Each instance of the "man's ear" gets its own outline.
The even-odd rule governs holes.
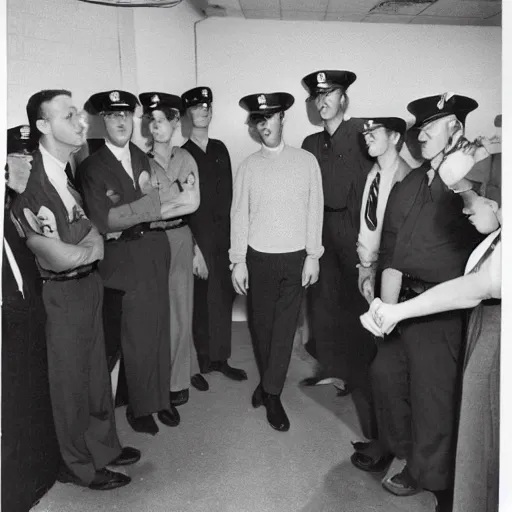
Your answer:
[[[50,133],[51,129],[49,124],[47,120],[42,119],[38,119],[36,122],[36,126],[39,131],[43,134],[47,134]]]

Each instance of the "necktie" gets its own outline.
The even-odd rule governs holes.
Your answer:
[[[65,168],[65,172],[68,180],[74,187],[75,185],[74,178],[71,166],[69,162],[68,162]]]
[[[377,212],[378,196],[380,181],[380,174],[378,171],[370,187],[369,193],[366,206],[365,214],[365,218],[367,226],[371,231],[375,231],[377,227]]]
[[[135,187],[135,182],[134,177],[133,170],[131,166],[131,161],[130,156],[125,154],[121,159],[121,163],[123,167],[131,179]]]

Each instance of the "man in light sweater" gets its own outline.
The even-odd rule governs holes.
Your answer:
[[[239,105],[249,112],[248,122],[252,136],[261,142],[261,149],[243,161],[236,176],[231,214],[231,241],[230,256],[233,286],[238,294],[249,295],[249,312],[255,353],[261,380],[252,397],[252,407],[266,406],[268,423],[277,431],[288,431],[290,423],[280,399],[290,360],[301,301],[305,288],[317,282],[319,273],[319,258],[324,254],[321,240],[323,217],[323,193],[319,166],[314,156],[303,150],[285,145],[282,138],[284,112],[292,106],[294,99],[290,94],[278,92],[267,94],[252,94],[241,99]]]

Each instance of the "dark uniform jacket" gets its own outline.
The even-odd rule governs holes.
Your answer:
[[[77,202],[70,219],[66,208],[56,189],[51,183],[45,171],[41,153],[37,151],[33,154],[32,168],[26,190],[15,199],[12,205],[12,211],[21,234],[26,235],[30,232],[46,236],[51,235],[50,230],[57,229],[60,241],[75,245],[81,241],[89,232],[91,228],[91,222],[86,216],[80,204],[80,198],[77,192],[71,188],[70,191]],[[52,277],[56,273],[40,268],[41,277]],[[43,218],[43,229],[37,228],[34,222],[35,217]]]
[[[197,164],[199,177],[201,199],[199,208],[188,217],[190,227],[196,242],[207,261],[210,254],[219,251],[224,251],[227,259],[230,245],[230,215],[233,183],[230,157],[227,149],[222,141],[214,139],[209,139],[206,153],[189,139],[182,147],[191,153]]]
[[[134,183],[121,164],[107,146],[103,145],[81,163],[77,171],[77,184],[83,195],[85,209],[92,222],[102,234],[109,233],[108,220],[109,211],[113,207],[133,202],[140,199],[143,195],[139,185],[139,178],[142,171],[150,172],[150,167],[147,155],[130,141],[131,164],[134,176]],[[124,290],[131,289],[134,279],[139,278],[144,279],[144,273],[137,249],[144,242],[143,238],[128,243],[114,240],[106,242],[104,258],[98,267],[106,287]],[[115,205],[107,195],[108,189],[114,192],[121,198]]]

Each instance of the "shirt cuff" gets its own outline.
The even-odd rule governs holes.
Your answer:
[[[319,259],[324,253],[324,248],[323,246],[319,246],[321,247],[313,250],[313,249],[306,248],[307,256],[313,259]]]
[[[242,263],[246,263],[246,253],[235,253],[230,250],[229,253],[230,262],[233,264]]]

